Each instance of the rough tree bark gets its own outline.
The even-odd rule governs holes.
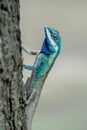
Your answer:
[[[19,0],[0,0],[0,130],[26,130],[25,115],[24,116],[25,110],[25,109],[22,104],[22,100],[23,92],[22,94],[23,89],[22,78],[22,58],[21,49],[20,30],[19,24],[20,18],[20,9]]]

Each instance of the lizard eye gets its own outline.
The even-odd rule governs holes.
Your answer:
[[[51,35],[51,37],[54,41],[57,37],[56,35]]]

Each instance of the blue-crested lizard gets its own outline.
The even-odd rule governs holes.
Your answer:
[[[40,90],[41,90],[45,80],[55,61],[55,60],[59,55],[61,51],[62,45],[61,38],[59,32],[56,30],[47,26],[46,25],[44,29],[45,33],[45,38],[41,48],[41,50],[37,51],[36,50],[32,50],[28,49],[25,45],[22,44],[22,49],[24,49],[27,53],[35,55],[37,55],[36,58],[36,59],[33,66],[25,65],[24,66],[25,69],[32,70],[32,72],[29,84],[29,88],[28,91],[27,89],[29,98],[28,100],[31,104],[32,100],[34,100],[35,95],[40,95]]]

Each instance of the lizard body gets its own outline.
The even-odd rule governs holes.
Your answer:
[[[32,100],[30,101],[34,100],[36,94],[37,95],[39,94],[40,96],[40,91],[37,90],[41,90],[45,80],[55,61],[58,55],[60,54],[62,46],[61,43],[61,39],[58,31],[54,29],[47,26],[44,29],[45,33],[45,37],[42,47],[40,51],[38,51],[36,59],[34,63],[33,67],[26,65],[24,65],[24,68],[27,69],[32,70],[31,78],[29,82],[30,82],[29,84],[29,88],[28,95],[30,95],[29,98],[30,99]]]

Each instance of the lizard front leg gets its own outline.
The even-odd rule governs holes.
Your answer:
[[[22,44],[21,46],[23,50],[29,54],[33,55],[37,55],[36,56],[40,53],[40,50],[33,50],[29,49],[26,45]],[[34,68],[33,66],[27,65],[23,65],[24,69],[31,70],[35,69]]]
[[[22,44],[21,46],[24,51],[29,54],[34,55],[38,55],[39,52],[40,54],[40,50],[33,50],[29,49],[26,45]]]

